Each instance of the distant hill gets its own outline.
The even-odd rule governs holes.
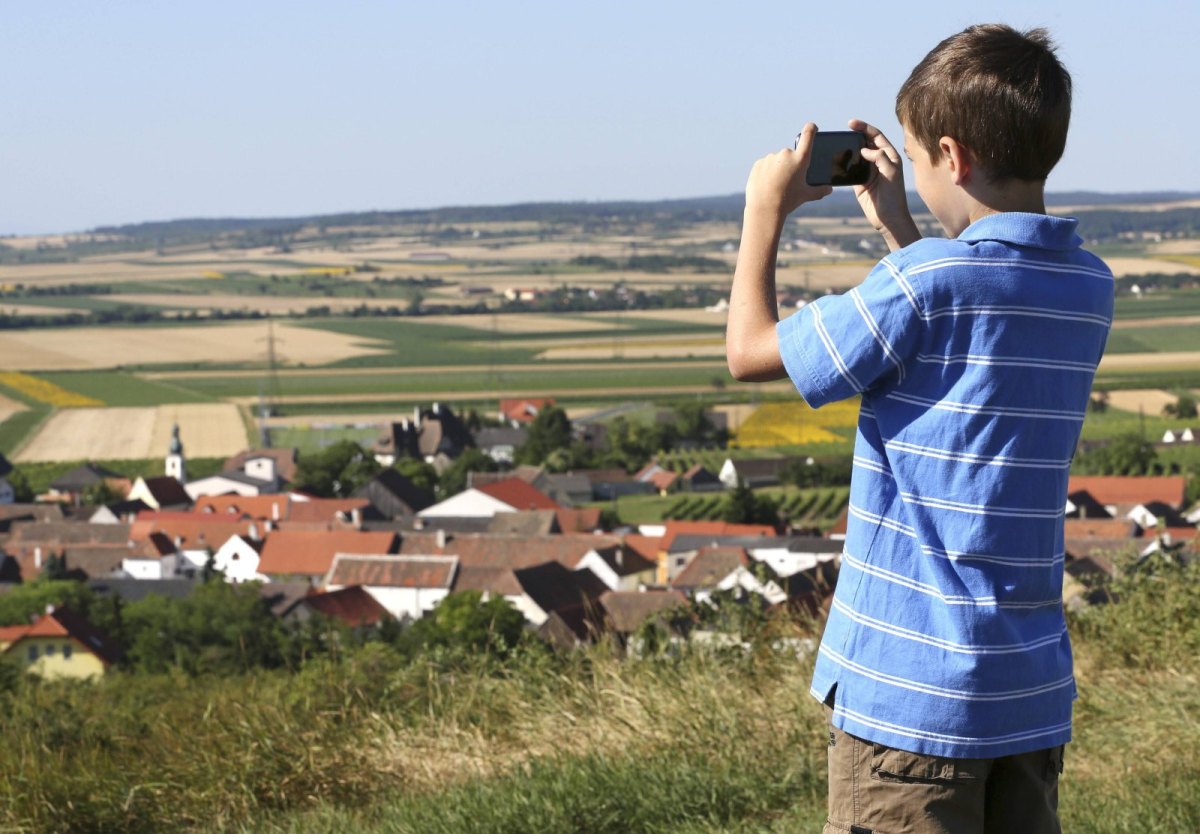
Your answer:
[[[292,234],[307,226],[330,227],[364,227],[415,224],[453,224],[532,221],[570,223],[670,221],[739,220],[745,196],[737,194],[652,201],[565,202],[540,202],[485,206],[456,206],[427,209],[381,210],[285,218],[193,218],[99,227],[90,231],[99,235],[115,234],[136,239],[168,242],[242,232],[270,235]],[[1101,193],[1077,192],[1047,193],[1047,205],[1104,208],[1120,205],[1140,205],[1200,199],[1200,192]],[[859,211],[851,190],[841,190],[818,203],[804,207],[808,216],[857,216]],[[923,206],[916,194],[910,191],[909,201],[913,211],[923,211]]]

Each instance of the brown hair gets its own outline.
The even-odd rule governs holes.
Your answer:
[[[1055,46],[1044,28],[1021,33],[1004,24],[982,24],[971,27],[942,41],[916,66],[897,94],[896,115],[936,163],[941,157],[938,140],[948,135],[970,149],[976,163],[993,182],[1007,180],[1044,181],[1063,153],[1069,124],[1072,86],[1071,77],[1055,55]]]

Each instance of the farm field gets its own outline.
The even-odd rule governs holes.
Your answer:
[[[247,431],[238,408],[231,404],[212,403],[153,407],[83,408],[62,409],[52,415],[33,439],[18,451],[14,458],[17,462],[38,461],[74,461],[92,459],[160,458],[166,453],[174,425],[178,424],[187,455],[199,457],[228,457],[247,447]]]

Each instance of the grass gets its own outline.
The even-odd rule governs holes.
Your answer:
[[[1115,330],[1110,332],[1105,353],[1175,352],[1200,350],[1200,327],[1193,325],[1167,325],[1163,326]]]
[[[99,400],[106,406],[151,406],[178,403],[209,402],[213,398],[202,393],[180,387],[170,383],[145,379],[129,373],[117,371],[82,371],[74,372],[39,373],[37,376],[71,391]]]
[[[53,410],[48,407],[42,407],[32,408],[14,413],[0,424],[0,452],[11,457],[45,420],[49,417]]]
[[[356,428],[351,426],[323,427],[312,426],[308,428],[294,427],[274,429],[270,430],[271,446],[278,448],[294,447],[298,449],[301,456],[309,452],[318,451],[342,440],[351,440],[369,449],[378,438],[381,432],[380,427]]]
[[[1181,289],[1155,292],[1142,297],[1122,296],[1114,300],[1114,318],[1118,320],[1125,319],[1138,319],[1200,314],[1200,290]]]

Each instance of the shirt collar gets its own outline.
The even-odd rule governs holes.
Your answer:
[[[1067,250],[1077,248],[1083,244],[1082,238],[1076,233],[1077,218],[1065,218],[1033,213],[1011,212],[1002,212],[986,216],[973,223],[958,236],[958,240],[968,242],[994,240],[1049,250]]]

